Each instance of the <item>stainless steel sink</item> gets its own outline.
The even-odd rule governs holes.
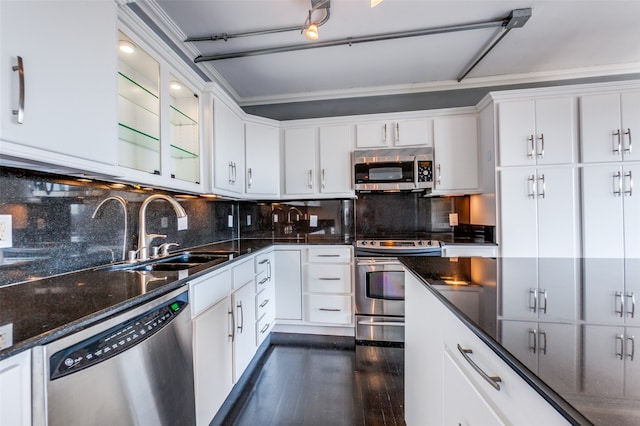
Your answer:
[[[212,266],[222,263],[232,258],[235,252],[229,251],[217,251],[215,252],[186,252],[162,258],[150,260],[141,264],[119,264],[108,267],[107,270],[112,271],[176,271],[185,270],[203,265]]]

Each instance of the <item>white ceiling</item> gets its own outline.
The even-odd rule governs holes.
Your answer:
[[[199,63],[198,67],[213,79],[219,81],[240,103],[245,105],[351,96],[448,89],[507,83],[634,73],[640,72],[640,0],[555,0],[551,1],[531,0],[445,0],[384,0],[378,7],[370,8],[368,0],[331,0],[330,20],[320,28],[320,41],[505,19],[513,9],[532,8],[532,16],[523,28],[513,29],[460,84],[457,79],[472,59],[496,33],[497,29],[486,29],[280,53]],[[184,36],[204,36],[303,25],[311,5],[310,0],[142,0],[137,4],[156,21],[166,21],[160,26],[191,57],[262,48],[312,43],[297,31],[219,41],[183,43]],[[325,14],[317,10],[312,17],[318,21]]]

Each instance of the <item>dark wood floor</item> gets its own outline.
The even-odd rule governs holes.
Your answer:
[[[246,391],[240,407],[235,407],[231,419],[227,418],[224,424],[239,425],[324,425],[404,425],[404,350],[400,348],[358,345],[354,348],[328,348],[304,346],[287,346],[275,345],[270,348],[263,366],[251,388]]]

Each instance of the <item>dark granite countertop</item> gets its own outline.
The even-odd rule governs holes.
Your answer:
[[[635,334],[640,335],[640,320],[634,311],[633,292],[640,283],[640,259],[613,259],[471,258],[401,257],[401,262],[424,280],[426,289],[434,294],[503,360],[574,424],[617,425],[640,424],[640,368],[634,358]],[[624,309],[620,304],[620,294],[625,295]]]

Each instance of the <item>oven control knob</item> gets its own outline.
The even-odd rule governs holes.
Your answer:
[[[366,246],[368,244],[367,241],[362,241],[361,244],[362,246]]]
[[[424,244],[424,241],[420,240],[419,242],[418,240],[418,245],[421,246],[425,245]]]
[[[371,241],[370,244],[372,245],[376,245],[376,241]]]

